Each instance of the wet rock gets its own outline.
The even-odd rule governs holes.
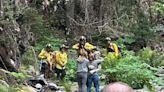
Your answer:
[[[29,85],[35,88],[37,84],[38,86],[39,84],[43,86],[46,86],[47,84],[46,80],[42,77],[44,76],[37,76],[39,77],[34,77],[28,80],[27,83]]]
[[[65,89],[61,87],[60,87],[54,83],[52,82],[48,82],[44,77],[44,75],[39,75],[41,76],[34,77],[28,80],[27,84],[33,87],[34,88],[36,88],[38,92],[65,92]]]
[[[48,83],[48,87],[52,90],[59,90],[59,88],[56,84],[52,83]]]

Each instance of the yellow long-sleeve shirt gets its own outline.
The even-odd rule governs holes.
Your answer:
[[[114,53],[113,51],[115,57],[118,57],[119,55],[119,51],[118,47],[115,43],[111,43],[113,44],[108,47],[109,48],[113,49]]]
[[[39,53],[38,57],[41,59],[44,59],[48,62],[46,63],[50,63],[52,59],[53,56],[50,54],[53,52],[48,52],[44,49]]]
[[[97,48],[95,46],[87,42],[86,44],[85,42],[84,48],[88,50],[93,50],[91,49]],[[74,45],[71,47],[74,49],[79,49],[79,45],[81,44],[78,43]]]
[[[118,57],[119,56],[119,52],[118,47],[115,43],[113,43],[113,47],[115,52],[115,56]]]
[[[60,51],[56,53],[56,68],[59,69],[64,69],[68,59],[67,53],[63,52],[65,53],[63,53]]]

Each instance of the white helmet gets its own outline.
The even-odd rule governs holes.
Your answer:
[[[52,48],[52,45],[51,44],[47,44],[46,47],[47,48]]]
[[[42,85],[39,83],[38,82],[35,86],[35,88],[40,89],[42,88]]]
[[[107,42],[108,41],[111,41],[111,38],[110,37],[106,37]]]
[[[80,39],[81,40],[85,40],[86,42],[86,37],[85,36],[81,36]]]

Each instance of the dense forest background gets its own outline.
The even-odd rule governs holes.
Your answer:
[[[63,43],[71,47],[75,43],[78,41],[79,36],[83,35],[87,37],[87,40],[100,48],[105,48],[105,38],[109,37],[121,47],[125,56],[118,60],[119,63],[115,63],[110,56],[106,56],[105,63],[103,67],[102,75],[109,76],[110,80],[115,81],[122,81],[127,83],[136,89],[143,88],[144,85],[148,85],[151,90],[155,90],[155,88],[149,80],[155,80],[156,85],[164,85],[164,83],[159,76],[155,75],[157,73],[163,71],[164,61],[164,4],[164,0],[0,0],[0,62],[0,67],[11,72],[23,72],[22,75],[25,75],[30,65],[33,65],[36,71],[38,68],[38,61],[37,56],[41,49],[48,43],[53,44],[53,49],[58,51],[58,46]],[[71,81],[75,81],[75,69],[76,65],[75,61],[76,53],[74,50],[70,49],[68,52],[70,56],[70,61],[67,66],[69,75],[65,80]],[[5,77],[0,78],[0,79],[8,81],[9,83],[10,79]],[[15,62],[16,66],[11,65],[11,61]],[[17,77],[18,73],[10,75]],[[126,75],[125,72],[130,72]],[[117,74],[124,74],[123,76]],[[128,76],[131,79],[127,79]],[[13,86],[10,86],[15,90]],[[143,70],[143,72],[139,71]]]

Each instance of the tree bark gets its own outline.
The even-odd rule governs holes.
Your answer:
[[[7,51],[6,52],[7,48],[3,47],[0,46],[0,67],[7,70],[15,72],[19,71],[16,69],[17,68],[13,66],[10,61],[10,58]]]
[[[73,25],[71,21],[72,21],[70,18],[74,19],[75,13],[75,9],[74,11],[75,7],[75,0],[71,0],[67,2],[66,7],[66,30],[65,31],[66,39],[67,37],[70,33],[70,32],[73,28]]]
[[[152,23],[152,15],[151,4],[151,0],[148,0],[149,10],[149,18],[151,25]]]
[[[0,0],[0,17],[3,17],[3,0]]]

